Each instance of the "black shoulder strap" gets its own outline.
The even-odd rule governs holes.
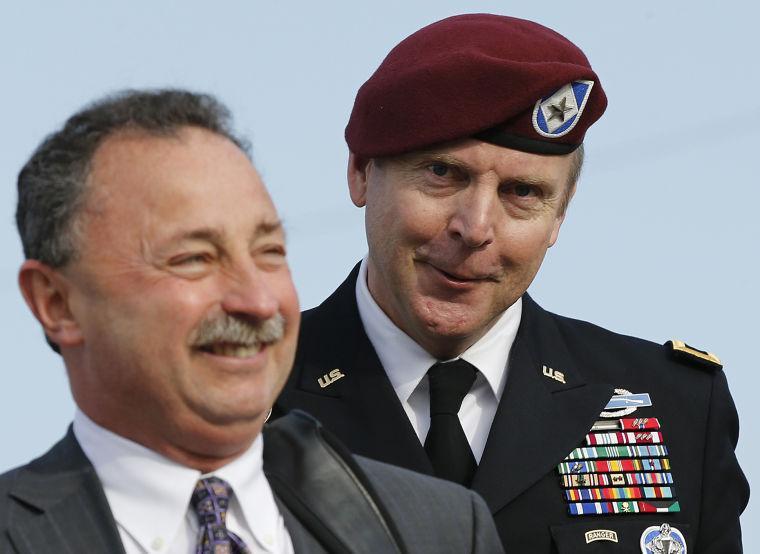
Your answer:
[[[328,434],[319,422],[304,412],[293,410],[287,415],[267,424],[264,429],[264,471],[274,492],[306,529],[331,553],[361,554],[388,553],[401,554],[405,551],[398,533],[364,473],[350,454],[339,442]]]

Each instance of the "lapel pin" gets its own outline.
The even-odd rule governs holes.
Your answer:
[[[557,371],[552,368],[543,365],[543,374],[548,377],[557,381],[564,384],[566,383],[564,373]]]
[[[336,368],[319,378],[318,382],[321,388],[325,388],[333,383],[339,379],[345,377],[345,374],[342,373],[340,369]]]

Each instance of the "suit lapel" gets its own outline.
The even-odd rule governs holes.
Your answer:
[[[68,434],[44,456],[22,469],[9,495],[17,501],[36,510],[40,513],[32,518],[28,516],[10,525],[10,539],[20,554],[79,553],[105,554],[123,553],[124,551],[115,523],[97,475],[76,441],[70,429]]]
[[[304,527],[275,493],[275,500],[288,532],[295,553],[304,553],[317,554],[326,552],[322,546]]]
[[[278,403],[283,409],[300,408],[314,415],[355,453],[425,473],[432,474],[432,467],[363,328],[355,299],[355,287],[359,266],[357,265],[341,286],[319,307],[305,314],[294,372]],[[338,368],[343,376],[327,385],[324,376]]]
[[[520,329],[511,352],[506,386],[491,428],[484,453],[473,481],[473,488],[485,498],[492,512],[496,512],[554,468],[584,437],[613,393],[613,385],[586,383],[579,362],[573,358],[550,316],[525,295]],[[565,384],[544,374],[543,366],[562,372]]]

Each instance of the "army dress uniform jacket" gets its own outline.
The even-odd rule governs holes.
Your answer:
[[[690,355],[677,360],[670,349],[640,339],[619,335],[585,322],[558,316],[541,309],[526,293],[520,327],[510,354],[508,379],[471,487],[487,501],[507,552],[545,553],[608,552],[649,552],[643,546],[657,538],[664,522],[678,531],[690,553],[725,554],[741,552],[739,516],[748,502],[748,485],[734,454],[738,433],[737,415],[723,372],[717,364],[700,365],[701,360]],[[294,369],[275,407],[275,417],[297,407],[312,413],[355,453],[431,475],[433,468],[399,401],[362,326],[355,299],[356,266],[345,282],[322,305],[303,313],[301,333]],[[648,393],[653,405],[636,409],[628,418],[655,418],[668,456],[643,461],[661,465],[643,468],[672,478],[673,499],[651,501],[672,510],[675,500],[680,512],[640,513],[631,501],[587,503],[584,512],[605,511],[620,513],[572,515],[568,490],[561,480],[559,467],[570,453],[585,445],[587,436],[614,393]],[[572,494],[596,494],[582,481]],[[589,471],[582,466],[572,465],[569,478],[577,471]],[[677,544],[670,552],[683,552]],[[617,475],[639,473],[622,470]]]
[[[480,554],[503,553],[497,534],[483,500],[465,488],[375,461],[354,457],[307,414],[295,412],[264,427],[264,470],[289,533],[295,554],[457,554],[470,552]],[[28,464],[0,476],[0,554],[123,554],[124,550],[117,527],[95,470],[70,429],[68,434],[47,453]]]

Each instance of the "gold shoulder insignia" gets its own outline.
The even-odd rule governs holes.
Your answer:
[[[694,348],[679,340],[674,339],[664,344],[676,359],[693,362],[697,363],[703,367],[711,369],[720,369],[723,367],[721,361],[715,354]]]

